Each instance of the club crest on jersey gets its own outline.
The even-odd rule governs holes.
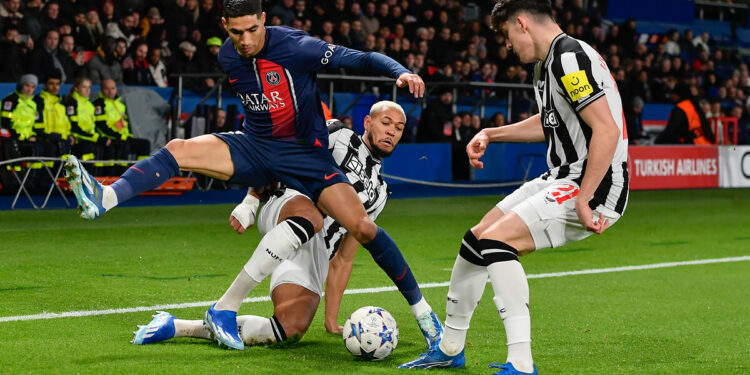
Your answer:
[[[583,69],[566,75],[561,78],[570,99],[575,102],[590,95],[594,92],[593,88],[589,82],[586,72]]]
[[[266,82],[271,85],[278,85],[280,82],[280,76],[278,72],[274,71],[270,71],[266,73],[265,78]]]
[[[546,127],[556,128],[559,124],[556,113],[555,113],[554,109],[547,109],[544,117],[543,126]]]

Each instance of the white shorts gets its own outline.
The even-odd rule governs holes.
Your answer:
[[[537,250],[562,246],[568,243],[583,239],[592,234],[583,227],[578,218],[575,208],[575,197],[579,190],[578,184],[570,180],[563,179],[555,180],[546,180],[537,178],[524,184],[518,189],[503,199],[496,205],[503,213],[514,212],[525,222],[531,233]],[[602,205],[594,211],[594,222],[598,221],[600,212],[609,221],[610,227],[622,216]]]
[[[283,261],[275,271],[271,274],[270,291],[274,290],[279,285],[288,283],[301,286],[322,296],[329,265],[329,254],[324,243],[323,231],[320,231],[304,244],[289,258]],[[281,197],[273,196],[263,206],[258,215],[258,230],[263,236],[272,229],[278,222],[280,212],[282,208],[288,201],[297,196],[307,197],[298,191],[287,188]]]

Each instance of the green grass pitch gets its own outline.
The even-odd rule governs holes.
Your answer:
[[[219,297],[247,260],[259,238],[255,229],[241,236],[232,231],[227,221],[232,205],[121,208],[92,223],[78,219],[72,211],[0,211],[0,317],[210,301]],[[750,374],[750,261],[742,261],[549,278],[530,279],[534,358],[541,374]],[[366,374],[399,373],[394,367],[423,353],[425,345],[408,307],[398,292],[345,295],[340,320],[360,306],[377,305],[388,309],[398,321],[401,334],[399,346],[387,360],[372,363],[354,360],[345,349],[340,337],[324,333],[322,305],[306,337],[288,349],[253,347],[241,352],[224,350],[207,341],[184,338],[142,347],[129,344],[135,325],[148,323],[151,312],[142,312],[24,321],[0,321],[0,366],[4,374],[43,373],[213,374]],[[750,189],[634,192],[624,217],[603,235],[522,258],[527,275],[742,256],[750,256]],[[378,221],[400,246],[420,283],[447,282],[462,234],[496,203],[497,196],[392,200]],[[488,286],[474,316],[467,340],[467,368],[463,370],[434,370],[429,373],[490,374],[488,362],[505,362],[505,335]],[[363,249],[359,250],[349,288],[364,288],[393,285]],[[444,319],[446,286],[422,290],[434,309]],[[270,302],[245,303],[239,313],[268,316],[272,310]],[[206,307],[171,310],[177,317],[201,319]],[[268,281],[254,290],[250,296],[268,295]]]

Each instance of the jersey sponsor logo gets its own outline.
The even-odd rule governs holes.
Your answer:
[[[5,101],[3,105],[3,110],[7,111],[11,110],[13,106],[13,102],[11,101]]]
[[[579,71],[568,74],[562,77],[562,81],[571,100],[575,102],[592,94],[593,92],[593,88],[589,82],[585,70],[579,70]]]
[[[281,80],[278,72],[274,71],[270,71],[266,73],[265,78],[266,82],[271,85],[277,85],[279,84]]]
[[[261,112],[284,108],[286,104],[278,91],[270,91],[267,96],[266,93],[253,93],[249,94],[241,93],[237,93],[238,98],[240,99],[244,107],[256,112]]]
[[[364,165],[362,162],[354,153],[350,152],[347,157],[341,165],[344,168],[356,174],[358,178],[362,183],[364,188],[363,191],[367,196],[367,202],[363,202],[364,206],[367,207],[371,206],[375,201],[377,197],[376,189],[370,177],[366,175],[366,170]]]
[[[323,58],[321,58],[321,64],[325,65],[329,63],[329,60],[332,56],[337,45],[329,44],[328,43],[328,47],[324,53]]]

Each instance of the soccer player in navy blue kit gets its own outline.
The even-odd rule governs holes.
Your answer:
[[[157,187],[184,169],[226,181],[259,187],[278,181],[310,198],[309,204],[337,221],[372,254],[375,261],[385,270],[407,300],[416,316],[426,315],[418,322],[431,347],[439,342],[442,330],[439,320],[424,299],[411,271],[393,240],[369,218],[359,198],[327,149],[328,136],[316,82],[316,72],[327,67],[345,67],[394,77],[398,86],[407,87],[416,98],[424,94],[424,82],[392,59],[377,53],[366,53],[326,43],[301,31],[284,27],[266,27],[260,0],[225,0],[222,21],[229,35],[219,53],[219,61],[245,110],[245,122],[241,132],[206,135],[186,140],[174,139],[148,159],[136,163],[111,186],[102,186],[88,174],[77,159],[71,156],[66,163],[66,177],[77,198],[83,218],[94,219],[124,201],[140,193]],[[245,296],[283,261],[321,229],[321,221],[303,214],[287,218],[264,236],[248,262],[224,295],[206,313],[205,320],[218,342],[234,349],[245,349],[237,330],[236,314]]]

